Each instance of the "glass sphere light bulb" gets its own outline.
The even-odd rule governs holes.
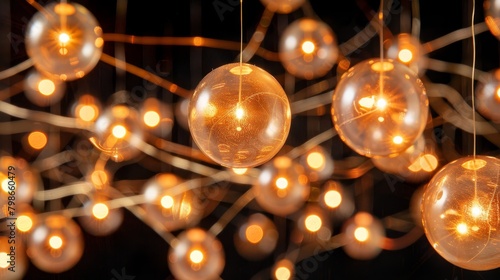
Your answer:
[[[202,79],[193,93],[189,107],[189,128],[196,145],[211,159],[223,166],[233,168],[253,167],[265,163],[278,153],[286,141],[290,129],[291,115],[289,101],[283,89],[276,79],[264,70],[254,65],[244,64],[240,67],[239,63],[232,63],[216,68]],[[241,80],[241,93],[240,90],[240,78]]]
[[[102,34],[102,30],[94,16],[82,5],[75,3],[51,3],[43,7],[43,10],[36,13],[28,23],[25,41],[28,55],[32,58],[35,66],[38,70],[56,79],[67,80],[73,80],[81,78],[94,68],[101,56],[103,44]]]
[[[423,84],[413,71],[401,63],[391,60],[368,59],[350,68],[341,78],[333,94],[332,109],[332,117],[335,128],[344,142],[357,153],[369,157],[381,157],[394,156],[403,152],[414,143],[420,137],[426,126],[429,111],[427,95]]]
[[[467,156],[450,162],[434,175],[430,182],[426,185],[421,200],[422,222],[428,241],[433,247],[444,259],[457,266],[471,270],[487,270],[499,267],[500,259],[500,246],[497,241],[500,237],[497,229],[500,225],[498,209],[500,208],[499,187],[500,160],[496,158],[487,156]]]

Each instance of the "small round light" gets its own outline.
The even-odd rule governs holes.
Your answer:
[[[92,213],[94,216],[96,218],[101,220],[107,217],[109,213],[109,208],[103,203],[96,203],[92,208]]]

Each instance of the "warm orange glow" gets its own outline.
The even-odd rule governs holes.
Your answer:
[[[316,232],[320,229],[322,225],[322,221],[320,217],[318,215],[312,214],[307,216],[304,222],[305,224],[306,229],[312,232]]]
[[[471,207],[471,216],[475,218],[480,217],[483,213],[482,207],[480,205],[476,204]]]
[[[39,92],[43,95],[48,96],[52,95],[55,91],[55,83],[52,81],[48,79],[42,79],[38,84],[37,88]]]
[[[264,233],[262,228],[258,225],[252,225],[248,226],[245,232],[245,235],[248,241],[251,243],[255,244],[261,241],[263,237]]]
[[[304,41],[306,42],[303,42],[301,47],[303,52],[307,54],[310,54],[314,52],[315,48],[315,44],[313,42],[309,41]]]
[[[387,105],[387,101],[385,99],[381,98],[379,98],[376,103],[376,105],[379,110],[383,110],[385,109]]]
[[[238,108],[236,110],[236,117],[239,121],[240,120],[244,117],[245,113],[243,109],[242,108],[238,106]]]
[[[155,111],[148,111],[144,114],[143,119],[144,123],[148,126],[153,128],[154,127],[158,126],[158,125],[160,122],[160,115]]]
[[[196,264],[200,264],[204,259],[204,255],[202,251],[196,249],[196,250],[191,251],[190,255],[189,253],[189,258],[192,263]]]
[[[51,248],[56,249],[60,249],[63,245],[63,241],[60,236],[55,235],[49,238],[49,244]]]
[[[363,227],[359,227],[355,229],[354,234],[355,239],[360,242],[364,242],[368,240],[369,236],[369,232],[367,228]]]
[[[403,63],[407,63],[411,61],[413,58],[413,53],[408,49],[403,49],[399,51],[398,56],[399,60],[403,62]]]
[[[319,169],[323,167],[325,163],[325,159],[324,155],[319,152],[313,152],[307,155],[307,163],[311,168],[315,169]]]
[[[288,186],[288,181],[287,179],[283,177],[279,177],[276,181],[276,186],[277,188],[282,190],[287,188]]]
[[[377,72],[379,72],[390,71],[394,69],[394,65],[393,63],[384,61],[385,62],[376,62],[371,65],[371,69]]]
[[[362,98],[358,101],[359,105],[365,108],[370,109],[374,106],[375,102],[373,96],[369,97],[364,97]]]
[[[324,197],[324,201],[327,206],[332,208],[336,208],[337,207],[341,204],[342,200],[342,196],[341,195],[338,191],[334,190],[329,190],[331,191],[326,192]]]
[[[9,187],[8,182],[11,181],[7,178],[6,178],[3,180],[2,181],[1,189],[6,193],[10,192],[9,191]]]
[[[45,134],[45,133],[38,131],[33,131],[35,132],[31,132],[28,136],[28,142],[31,147],[37,150],[44,148],[47,143],[47,137]]]
[[[161,204],[163,208],[167,209],[171,209],[174,205],[174,200],[171,196],[167,195],[166,195],[161,198]]]
[[[290,279],[291,275],[291,271],[286,267],[280,266],[275,271],[275,276],[277,280],[286,280]]]
[[[93,206],[92,211],[92,213],[94,217],[100,220],[105,218],[107,217],[109,213],[109,209],[105,204],[101,203],[97,203]]]
[[[121,125],[115,125],[112,130],[112,132],[113,136],[119,139],[120,139],[124,138],[127,133],[127,131],[125,127]]]
[[[33,221],[32,220],[29,216],[23,215],[22,215],[17,218],[16,225],[19,231],[23,232],[27,232],[31,229],[33,225]]]
[[[83,105],[82,107],[81,105],[77,111],[77,116],[84,121],[88,122],[93,121],[97,118],[98,113],[94,106],[90,105]]]

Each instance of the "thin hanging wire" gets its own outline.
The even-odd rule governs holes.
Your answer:
[[[239,93],[238,98],[239,96],[238,103],[238,109],[241,102],[242,82],[242,73],[243,53],[243,0],[240,0],[240,46],[239,65]]]
[[[475,80],[475,73],[476,57],[476,53],[475,30],[474,22],[475,16],[475,0],[472,0],[472,13],[471,26],[472,48],[472,61],[471,84],[472,110],[473,130],[473,156],[474,162],[475,164],[476,154],[476,127],[475,96],[474,90]]]

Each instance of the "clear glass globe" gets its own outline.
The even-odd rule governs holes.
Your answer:
[[[271,11],[272,11],[283,14],[288,14],[296,10],[302,6],[305,2],[305,0],[261,0],[261,2],[265,7]]]
[[[180,234],[168,253],[169,267],[174,276],[178,279],[186,280],[195,279],[200,279],[207,280],[218,279],[224,268],[225,264],[225,256],[221,242],[214,236],[205,230],[200,228],[192,228],[184,231]]]
[[[477,87],[475,96],[477,104],[477,109],[480,114],[486,118],[496,123],[500,123],[500,69],[497,69],[487,74],[484,81],[480,81]]]
[[[202,217],[204,209],[198,197],[192,190],[188,189],[188,185],[184,184],[182,179],[175,175],[170,173],[161,173],[152,178],[145,183],[142,192],[145,198],[144,210],[148,213],[147,218],[153,222],[159,222],[164,226],[166,230],[172,231],[196,225]]]
[[[80,259],[83,253],[84,243],[81,231],[78,225],[71,219],[61,215],[55,214],[48,217],[34,228],[27,241],[27,254],[36,267],[44,271],[51,273],[61,273],[73,267]]]
[[[57,79],[66,80],[73,80],[81,78],[94,68],[98,62],[102,53],[102,47],[104,42],[102,36],[102,30],[94,16],[84,7],[76,3],[50,3],[32,17],[28,24],[25,39],[27,53],[33,61],[35,67],[40,71]]]
[[[471,156],[463,157],[449,163],[436,173],[426,186],[421,200],[422,222],[428,241],[441,256],[454,265],[471,270],[490,270],[500,266],[500,246],[498,242],[500,235],[498,229],[500,225],[500,194],[499,189],[500,159],[483,155],[475,157]]]
[[[9,155],[4,155],[0,157],[0,205],[7,205],[8,200],[11,193],[15,195],[15,204],[27,203],[31,203],[36,190],[43,184],[39,174],[29,166],[29,164],[25,159],[13,157]],[[6,206],[4,210],[8,210]],[[15,173],[15,176],[11,175]]]
[[[358,212],[351,218],[344,222],[342,229],[345,240],[345,244],[342,248],[349,256],[355,259],[364,260],[372,259],[379,255],[382,250],[381,246],[385,236],[385,229],[381,221],[368,212]]]
[[[294,76],[310,80],[311,79],[324,76],[330,71],[337,61],[339,51],[337,44],[336,37],[332,29],[325,23],[316,19],[308,18],[301,18],[288,25],[281,36],[279,43],[279,56],[282,63],[286,70]]]
[[[304,168],[299,164],[284,156],[276,157],[272,162],[265,165],[260,173],[257,181],[253,186],[256,202],[265,210],[276,215],[285,216],[294,212],[300,209],[308,198],[310,193],[310,188]]]
[[[10,232],[5,236],[0,236],[0,279],[5,280],[14,280],[25,279],[24,275],[25,275],[29,266],[29,263],[27,259],[25,246],[24,242],[21,242],[20,238],[16,237],[16,241],[13,251],[12,248],[12,242],[9,238]],[[3,227],[6,224],[2,223]],[[13,271],[9,269],[15,269]]]
[[[381,157],[394,156],[403,152],[414,143],[420,137],[426,126],[429,111],[427,95],[423,84],[416,74],[406,66],[393,60],[368,59],[357,64],[343,74],[333,94],[332,109],[332,117],[334,126],[342,140],[352,149],[359,154],[369,157]]]
[[[209,157],[220,165],[231,168],[241,168],[258,166],[268,161],[277,154],[286,141],[290,129],[291,115],[289,101],[283,89],[277,80],[266,71],[256,66],[248,64],[230,63],[213,70],[200,81],[191,98],[189,109],[188,121],[191,134],[198,147]]]
[[[485,15],[485,21],[491,33],[498,39],[500,39],[500,4],[498,0],[485,0],[483,4],[484,11]]]
[[[94,125],[95,129],[95,136],[91,140],[94,145],[104,154],[108,156],[114,161],[119,162],[128,160],[139,154],[139,150],[133,145],[135,144],[134,140],[142,138],[143,132],[139,120],[139,114],[135,108],[121,104],[117,104],[105,109],[97,119]]]

